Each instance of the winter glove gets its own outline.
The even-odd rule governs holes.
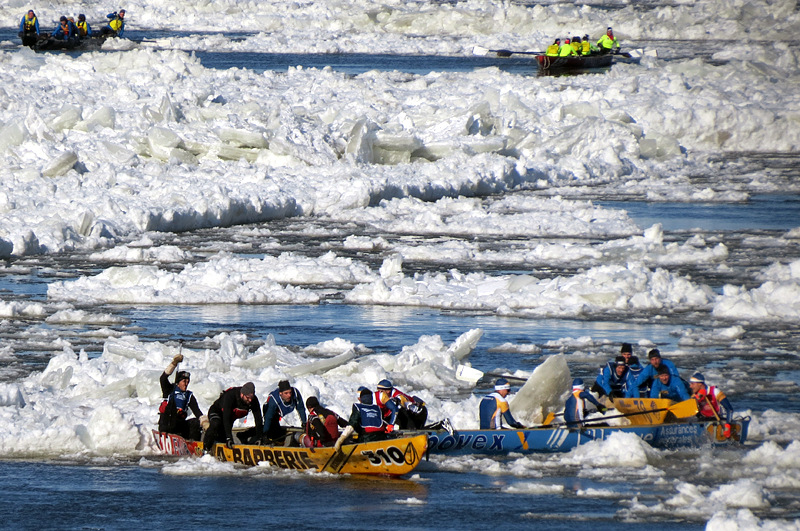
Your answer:
[[[210,422],[207,415],[202,415],[199,419],[201,426],[204,431],[208,430],[210,426]]]
[[[609,409],[603,406],[600,406],[598,409],[598,411],[602,414],[606,414],[606,413],[608,410]]]
[[[724,426],[723,434],[726,439],[729,439],[731,436],[731,426],[729,423],[725,423]]]
[[[179,363],[184,359],[182,354],[179,354],[174,357],[170,363],[166,368],[164,372],[169,376],[173,373]]]
[[[698,402],[701,403],[705,401],[707,394],[705,389],[700,389],[695,393],[695,397]]]
[[[233,439],[227,439],[226,446],[227,448],[232,450],[234,446],[234,442]]]

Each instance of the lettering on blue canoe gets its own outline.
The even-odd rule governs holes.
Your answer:
[[[469,444],[473,437],[472,435],[465,436],[463,435],[459,435],[457,445],[456,443],[455,450],[459,450],[463,448]]]
[[[488,438],[484,435],[480,434],[476,435],[472,445],[472,448],[476,450],[481,450],[485,448]]]
[[[502,451],[504,447],[503,448],[503,443],[505,436],[501,434],[497,435],[493,434],[492,437],[492,443],[488,450],[495,450]]]

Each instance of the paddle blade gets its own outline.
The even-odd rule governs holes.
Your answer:
[[[668,411],[673,414],[679,419],[693,417],[698,413],[697,403],[695,399],[690,399],[670,405]]]
[[[550,412],[544,420],[542,424],[545,425],[550,425],[555,418],[555,414],[554,412]]]
[[[482,378],[484,374],[483,372],[468,366],[464,365],[458,365],[455,376],[459,380],[473,383],[476,383]]]
[[[488,54],[489,50],[485,48],[478,46],[474,46],[473,49],[473,55],[480,56],[484,56]]]

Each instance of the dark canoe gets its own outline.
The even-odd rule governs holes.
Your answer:
[[[74,38],[66,40],[62,38],[53,38],[50,34],[44,33],[38,37],[38,39],[32,46],[35,51],[52,50],[88,50],[100,48],[108,35],[87,36],[82,38]],[[30,46],[32,45],[27,44],[23,41],[24,45]]]
[[[610,67],[613,60],[613,55],[608,54],[604,55],[578,56],[556,57],[541,55],[536,56],[537,63],[540,70],[553,70],[557,69],[566,70],[568,69],[575,70]]]
[[[746,440],[750,417],[734,419],[732,426],[732,435],[730,439],[724,438],[722,424],[715,421],[695,421],[653,425],[607,426],[597,426],[578,428],[542,428],[519,430],[459,430],[453,436],[444,431],[428,431],[428,452],[435,454],[493,454],[567,452],[579,446],[593,441],[604,440],[617,432],[632,433],[656,448],[678,448],[743,444]]]
[[[211,452],[218,460],[248,466],[256,466],[262,461],[279,468],[303,471],[307,470],[341,474],[358,474],[392,476],[404,475],[411,472],[419,465],[427,447],[427,433],[421,432],[409,436],[379,441],[356,444],[344,444],[338,452],[333,447],[317,448],[293,447],[270,445],[252,445],[236,444],[230,449],[220,444],[215,444]],[[153,435],[158,448],[167,455],[180,456],[201,456],[203,452],[202,442],[188,441],[177,435],[160,432],[153,430]]]

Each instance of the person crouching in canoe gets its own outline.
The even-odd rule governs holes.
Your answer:
[[[260,440],[263,430],[263,423],[259,401],[255,394],[255,385],[250,381],[240,387],[232,387],[222,392],[217,400],[213,403],[208,412],[209,426],[206,430],[203,439],[204,452],[208,453],[216,442],[225,443],[228,448],[233,448],[234,444],[232,429],[236,419],[245,418],[252,410],[255,426],[238,434],[239,439],[244,443],[256,443]]]
[[[187,440],[200,440],[201,419],[203,415],[192,392],[187,389],[190,382],[190,373],[185,371],[177,371],[174,385],[169,381],[169,377],[175,370],[178,364],[183,361],[183,355],[178,353],[160,375],[160,384],[162,392],[163,400],[159,408],[159,421],[158,428],[160,432],[180,435]],[[194,414],[195,418],[187,419],[189,411]]]
[[[298,390],[292,386],[288,380],[283,380],[278,383],[278,388],[272,391],[269,395],[263,409],[264,427],[263,440],[267,442],[285,438],[289,432],[287,428],[279,424],[281,420],[296,410],[301,422],[301,427],[305,428],[307,418],[302,396]],[[289,436],[284,443],[287,446],[291,445],[293,439]]]
[[[365,387],[359,387],[359,402],[353,404],[353,407],[348,421],[348,425],[335,443],[335,448],[338,451],[347,439],[355,433],[358,433],[358,442],[370,442],[384,440],[387,438],[387,433],[391,430],[384,420],[380,407],[373,403],[373,393]]]
[[[683,383],[679,378],[672,375],[668,367],[664,365],[660,365],[657,369],[658,376],[651,389],[649,398],[666,398],[676,402],[680,402],[690,399],[689,395]]]
[[[734,410],[724,393],[715,386],[707,386],[703,374],[699,372],[694,372],[689,381],[689,385],[693,394],[692,397],[698,402],[698,417],[706,419],[713,418],[720,420],[723,408],[724,410],[725,421],[723,435],[727,438],[731,438],[731,424]]]
[[[564,44],[560,46],[559,51],[559,57],[567,57],[576,55],[575,51],[571,44],[570,39],[565,39]]]
[[[560,45],[561,41],[557,38],[546,50],[545,56],[556,57],[560,54],[559,53]]]
[[[334,412],[321,406],[317,398],[311,395],[306,401],[306,408],[308,412],[308,418],[305,428],[305,436],[303,439],[303,446],[308,447],[329,447],[334,445],[340,436],[339,428],[346,428],[349,423]]]
[[[59,24],[54,30],[51,35],[53,39],[66,41],[73,40],[77,40],[78,36],[77,29],[73,23],[69,21],[66,16],[61,16],[60,19]]]
[[[565,403],[564,410],[564,420],[568,427],[582,424],[587,413],[587,400],[596,406],[598,411],[602,413],[606,412],[607,408],[600,404],[591,393],[585,391],[585,385],[583,379],[577,378],[573,380],[572,389],[572,393]]]
[[[92,31],[90,26],[86,20],[85,14],[78,14],[78,20],[76,26],[78,34],[81,39],[92,36]]]
[[[515,420],[510,411],[507,397],[510,392],[510,386],[507,380],[501,378],[495,382],[494,392],[484,397],[479,405],[480,425],[481,430],[503,429],[503,418],[510,427],[520,429],[525,429],[523,425]]]

